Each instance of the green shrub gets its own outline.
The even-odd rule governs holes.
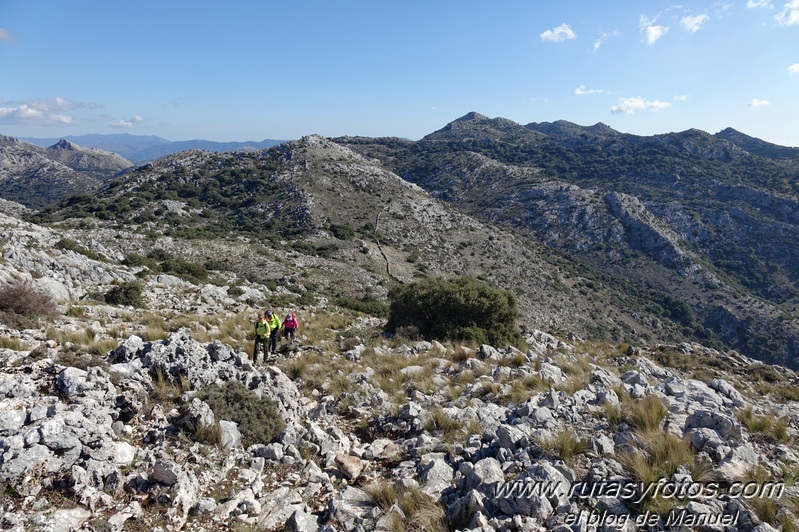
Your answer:
[[[336,300],[338,306],[373,316],[382,317],[388,316],[389,310],[388,305],[378,299],[371,297],[363,297],[359,299],[350,297],[341,297]]]
[[[273,401],[267,397],[261,398],[238,381],[231,380],[223,385],[212,385],[201,390],[199,397],[209,405],[213,411],[216,419],[236,422],[242,435],[242,442],[245,448],[256,443],[266,444],[275,440],[284,429],[285,424]]]
[[[137,308],[146,308],[142,295],[143,289],[140,283],[134,281],[132,282],[124,282],[111,288],[104,296],[105,302],[110,304],[124,306],[131,306]]]
[[[244,294],[244,289],[239,286],[235,285],[234,286],[230,286],[227,290],[227,292],[228,296],[233,297],[235,298]]]
[[[203,281],[207,280],[208,276],[208,272],[203,265],[190,262],[180,258],[171,258],[160,263],[161,268],[164,273],[172,274],[192,282]]]
[[[463,276],[449,280],[430,278],[399,286],[389,293],[390,305],[386,330],[393,334],[405,327],[416,327],[421,336],[429,340],[444,340],[467,341],[501,346],[520,342],[521,337],[516,324],[518,313],[517,299],[513,293],[492,287],[471,277]]]
[[[331,224],[329,228],[331,232],[337,239],[342,240],[351,240],[354,238],[355,234],[353,229],[347,226],[343,225]]]
[[[155,259],[150,257],[146,257],[136,253],[128,253],[125,257],[121,264],[132,267],[143,266],[152,271],[160,271],[160,267]]]
[[[28,281],[14,281],[10,283],[3,283],[0,287],[0,320],[10,327],[22,329],[37,327],[40,319],[50,320],[55,316],[57,308],[52,296],[47,292],[40,290]]]
[[[71,239],[63,238],[55,244],[55,249],[69,250],[83,255],[94,260],[104,260],[103,257],[94,251],[83,246],[79,243]]]

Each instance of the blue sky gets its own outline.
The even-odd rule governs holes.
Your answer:
[[[563,119],[587,126],[601,121],[622,132],[647,135],[697,128],[714,134],[727,126],[774,143],[799,147],[799,0],[663,1],[472,0],[337,1],[194,1],[0,0],[0,135],[54,137],[92,133],[125,133],[160,136],[170,140],[204,139],[221,141],[299,138],[305,134],[421,137],[472,111],[525,124]]]

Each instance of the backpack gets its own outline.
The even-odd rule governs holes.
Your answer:
[[[297,321],[295,313],[291,313],[286,316],[286,317],[283,323],[284,327],[290,329],[298,328],[297,327]]]

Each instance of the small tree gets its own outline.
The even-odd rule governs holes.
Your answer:
[[[462,276],[450,280],[431,278],[398,287],[389,292],[390,306],[386,330],[392,334],[403,328],[415,328],[421,336],[429,340],[461,340],[492,344],[498,346],[517,343],[521,339],[516,323],[518,312],[517,299],[513,293],[495,288],[468,276]]]
[[[105,302],[111,304],[125,306],[131,306],[137,308],[145,308],[146,306],[142,296],[143,289],[141,283],[133,281],[134,282],[124,282],[111,288],[104,296]]]

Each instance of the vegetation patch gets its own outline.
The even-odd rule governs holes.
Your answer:
[[[388,322],[385,329],[391,334],[408,327],[416,328],[421,336],[429,340],[445,340],[470,341],[498,346],[515,345],[522,340],[517,327],[518,307],[515,295],[511,292],[500,290],[467,275],[449,280],[430,278],[399,286],[389,293],[390,304]]]
[[[376,505],[386,512],[396,512],[391,509],[395,506],[401,512],[392,513],[387,526],[387,530],[394,532],[417,531],[421,530],[429,532],[444,532],[449,530],[444,509],[428,495],[419,488],[397,487],[388,481],[380,481],[363,487],[365,491],[371,496]]]
[[[5,283],[0,286],[0,321],[11,327],[19,329],[38,327],[40,320],[51,320],[56,314],[57,308],[55,302],[50,294],[33,286],[29,281],[14,281],[10,283]]]
[[[135,308],[146,308],[142,293],[143,293],[143,288],[140,282],[132,281],[124,282],[113,287],[104,295],[105,303],[122,306],[131,306]]]
[[[207,403],[213,411],[216,419],[236,422],[242,435],[242,443],[245,448],[257,443],[267,444],[275,440],[284,429],[285,424],[273,401],[267,397],[260,397],[240,382],[232,380],[222,385],[212,385],[205,388],[199,393],[198,397]]]

